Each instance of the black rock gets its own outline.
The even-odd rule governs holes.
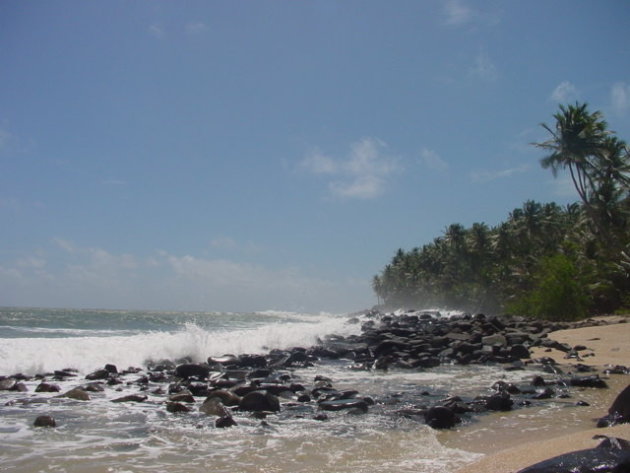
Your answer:
[[[183,404],[179,402],[167,402],[166,407],[167,411],[173,413],[184,413],[189,412],[192,410],[190,408]]]
[[[545,386],[546,384],[545,379],[540,376],[534,376],[534,377],[531,382],[532,385],[538,387]]]
[[[148,397],[145,395],[132,394],[130,395],[129,395],[118,398],[111,400],[111,402],[119,403],[126,402],[142,402],[146,401]]]
[[[194,396],[188,391],[182,391],[182,392],[171,395],[168,399],[173,402],[178,403],[183,403],[181,402],[190,403],[194,403],[195,401]]]
[[[208,397],[200,407],[199,411],[207,415],[213,415],[218,417],[222,417],[230,415],[228,411],[222,403],[220,399],[216,397]]]
[[[175,370],[175,375],[180,378],[186,379],[194,377],[200,379],[206,379],[210,372],[210,368],[208,365],[188,363],[177,366]]]
[[[602,436],[596,436],[595,438],[605,438],[596,448],[576,451],[554,457],[521,470],[517,473],[625,473],[630,472],[630,442],[622,439]]]
[[[269,377],[272,373],[273,372],[271,369],[265,368],[260,368],[254,370],[247,374],[247,379],[265,378]]]
[[[188,390],[192,393],[193,396],[204,397],[204,396],[208,396],[209,392],[209,390],[207,384],[203,383],[188,383],[187,386]]]
[[[323,410],[332,411],[337,411],[345,409],[352,409],[356,408],[366,413],[368,409],[368,403],[363,399],[351,399],[339,399],[327,400],[319,403],[319,407]]]
[[[27,386],[23,383],[21,382],[17,382],[11,389],[11,391],[23,392],[27,392],[28,390]]]
[[[528,348],[521,344],[517,344],[519,345],[513,345],[510,349],[510,356],[520,359],[526,359],[530,358],[530,353],[528,349]]]
[[[499,393],[488,397],[484,399],[484,405],[486,409],[494,411],[507,411],[511,410],[513,405],[513,401],[508,393]]]
[[[65,397],[77,400],[86,401],[90,400],[90,398],[87,392],[83,389],[79,387],[71,389],[64,394],[60,397]]]
[[[208,397],[216,397],[220,399],[223,405],[230,407],[240,405],[241,397],[231,391],[220,389],[213,391],[209,392]]]
[[[60,391],[60,387],[58,385],[44,382],[42,382],[36,387],[35,392],[58,392]]]
[[[222,416],[224,417],[217,418],[215,422],[215,426],[218,428],[225,428],[230,427],[238,425],[237,424],[234,419],[230,416]]]
[[[280,410],[280,406],[278,398],[274,395],[270,393],[259,391],[254,391],[245,395],[241,400],[239,404],[239,409],[246,411],[271,411],[276,412]]]
[[[427,410],[424,415],[425,417],[425,422],[431,427],[435,429],[445,429],[452,428],[462,420],[449,408],[444,406],[435,406]]]
[[[265,368],[267,365],[267,361],[265,357],[261,355],[249,355],[245,354],[238,357],[237,366],[244,368]]]
[[[85,378],[89,380],[104,380],[109,378],[110,374],[109,370],[104,369],[100,369],[93,372],[87,375],[86,376]]]
[[[621,391],[617,397],[616,397],[608,411],[608,415],[600,419],[597,424],[597,427],[604,427],[621,423],[630,423],[630,384],[625,389]]]
[[[104,392],[105,390],[103,383],[99,382],[92,382],[84,385],[83,388],[86,392]],[[108,383],[109,385],[109,380]]]
[[[583,387],[604,388],[608,388],[607,383],[597,375],[590,376],[575,376],[570,379],[569,382],[570,386]]]
[[[51,416],[47,415],[39,415],[35,420],[33,425],[36,427],[56,427],[56,423],[55,419]]]

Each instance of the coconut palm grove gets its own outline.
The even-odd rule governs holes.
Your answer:
[[[506,311],[512,313],[559,320],[570,320],[596,313],[610,313],[630,309],[630,151],[628,145],[611,130],[600,111],[590,111],[586,102],[560,106],[552,124],[541,124],[548,133],[547,141],[531,144],[541,150],[541,165],[554,174],[568,171],[580,201],[566,206],[529,200],[509,213],[506,220],[491,228],[481,221],[467,228],[457,222],[450,225],[430,243],[406,251],[400,248],[381,272],[373,277],[373,288],[380,301],[387,306],[415,305],[420,306],[436,305],[461,308],[473,311]]]

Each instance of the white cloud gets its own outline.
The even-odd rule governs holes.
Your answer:
[[[158,24],[153,24],[149,26],[148,30],[151,35],[157,38],[160,38],[164,36],[164,29]]]
[[[211,259],[199,258],[188,255],[180,256],[167,255],[167,260],[177,277],[187,279],[195,284],[201,284],[205,286],[217,288],[232,287],[239,287],[243,291],[254,288],[261,289],[267,291],[279,286],[286,289],[300,284],[299,277],[293,272],[287,270],[271,271],[259,266],[222,259]]]
[[[495,25],[500,22],[500,18],[501,14],[500,9],[486,10],[481,10],[476,8],[472,8],[468,3],[462,0],[448,0],[443,2],[444,24],[448,26],[457,27],[485,25]]]
[[[68,253],[73,253],[77,250],[76,249],[75,245],[71,241],[60,238],[56,238],[52,240],[54,244],[63,250]]]
[[[331,158],[323,155],[318,152],[316,152],[304,159],[301,164],[306,169],[315,174],[334,174],[338,172],[339,168],[338,164]]]
[[[350,198],[369,199],[380,196],[385,190],[389,176],[400,169],[396,159],[386,154],[387,144],[377,139],[365,138],[353,144],[348,157],[344,159],[335,159],[324,155],[318,152],[306,157],[301,163],[301,167],[316,175],[330,175],[332,179],[327,186],[333,195]]]
[[[611,96],[612,106],[616,113],[622,115],[626,113],[630,108],[630,84],[623,82],[619,82],[614,84],[611,90]]]
[[[529,169],[529,165],[523,165],[518,167],[496,171],[475,171],[470,173],[470,177],[472,182],[479,183],[486,183],[492,181],[511,177],[517,174],[520,174],[525,172]]]
[[[428,168],[435,171],[444,172],[449,169],[449,164],[436,152],[432,150],[424,147],[421,151],[421,162]]]
[[[16,261],[16,266],[24,268],[34,268],[41,269],[46,266],[46,260],[40,257],[33,255],[21,258]]]
[[[575,85],[568,81],[563,81],[555,88],[551,95],[551,98],[553,101],[565,103],[574,101],[579,99],[579,92]]]
[[[497,80],[498,76],[498,72],[496,67],[486,52],[482,50],[476,55],[473,66],[469,70],[469,75],[482,80],[490,82]]]
[[[189,34],[194,35],[201,34],[208,30],[208,28],[206,24],[202,22],[198,21],[196,22],[192,22],[188,23],[185,27],[186,32]]]
[[[331,182],[329,186],[330,189],[333,194],[343,197],[365,199],[370,199],[378,196],[382,194],[384,186],[384,180],[378,176],[372,175],[361,175],[350,181],[343,181]]]
[[[299,268],[285,267],[272,268],[251,263],[186,255],[176,255],[161,250],[148,257],[113,252],[100,248],[79,246],[68,240],[56,239],[43,255],[41,251],[35,251],[12,262],[0,262],[0,300],[9,305],[118,308],[238,311],[248,311],[269,309],[314,311],[327,310],[357,310],[371,303],[369,281],[360,282],[347,280],[335,281],[305,275]]]
[[[472,9],[459,0],[450,0],[443,3],[446,18],[445,22],[447,25],[460,26],[468,23],[474,19],[475,15]]]

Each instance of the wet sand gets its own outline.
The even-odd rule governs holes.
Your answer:
[[[592,438],[596,435],[616,436],[630,440],[630,423],[603,429],[595,428],[595,419],[606,414],[608,408],[620,391],[630,383],[630,375],[610,375],[608,382],[610,389],[585,389],[577,390],[572,400],[555,401],[555,409],[551,410],[549,419],[527,415],[527,409],[490,416],[474,425],[456,432],[443,434],[441,440],[448,446],[486,454],[483,458],[457,471],[457,473],[511,473],[538,462],[571,451],[595,447],[600,441]],[[630,316],[604,318],[611,325],[556,331],[548,337],[571,346],[582,345],[588,349],[580,351],[580,360],[565,358],[566,354],[556,350],[534,349],[532,358],[551,357],[561,364],[564,372],[570,372],[572,366],[579,362],[603,369],[610,366],[621,365],[630,366]],[[571,406],[579,399],[589,403],[591,407],[579,408]],[[557,408],[563,402],[567,403],[567,409]]]

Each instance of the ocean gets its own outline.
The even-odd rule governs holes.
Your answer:
[[[199,399],[195,410],[185,415],[173,415],[163,408],[167,395],[153,394],[143,403],[111,403],[111,399],[139,391],[136,385],[124,384],[100,393],[90,393],[91,401],[78,401],[34,391],[40,380],[33,378],[25,380],[26,392],[0,391],[0,464],[5,472],[66,472],[115,473],[172,471],[183,472],[332,472],[347,473],[376,471],[425,473],[454,471],[481,456],[466,448],[449,446],[443,435],[414,418],[387,415],[376,407],[363,415],[332,413],[326,422],[315,420],[312,414],[286,416],[281,413],[270,415],[263,421],[252,416],[238,416],[238,425],[228,429],[215,428],[214,419],[198,411]],[[314,345],[318,339],[330,334],[349,335],[360,332],[361,321],[353,314],[311,314],[271,311],[249,313],[177,312],[4,308],[0,310],[0,375],[22,374],[29,376],[66,369],[77,369],[78,377],[56,382],[63,392],[86,383],[84,375],[111,363],[122,370],[128,367],[144,368],[149,361],[188,359],[199,361],[227,354],[265,353],[272,349]],[[444,366],[422,371],[397,371],[381,372],[350,369],[350,362],[338,361],[292,370],[293,379],[310,384],[317,375],[332,378],[336,389],[354,389],[374,399],[405,399],[405,393],[427,391],[443,396],[475,392],[486,393],[497,378],[520,383],[532,376],[532,372],[507,372],[492,366]],[[33,428],[33,420],[41,414],[53,415],[58,425],[53,429]],[[466,432],[465,424],[457,429]]]

